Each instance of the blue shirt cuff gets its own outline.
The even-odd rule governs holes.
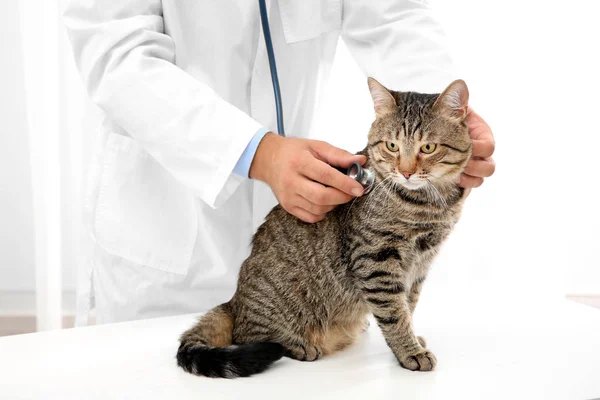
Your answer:
[[[255,154],[260,143],[262,139],[269,131],[267,128],[262,128],[258,130],[249,143],[239,159],[233,170],[235,174],[244,178],[249,177],[249,171]]]

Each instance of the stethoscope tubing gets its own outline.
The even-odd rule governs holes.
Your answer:
[[[283,114],[282,99],[276,63],[270,28],[266,5],[266,0],[259,0],[259,4],[261,21],[269,62],[271,73],[272,83],[276,108],[278,134],[285,137],[284,121]],[[365,194],[370,191],[374,183],[375,175],[372,170],[365,170],[359,163],[354,163],[346,172],[346,174],[362,184],[365,189]]]
[[[276,108],[278,133],[282,136],[285,136],[282,99],[278,75],[274,51],[271,35],[267,12],[266,4],[265,0],[259,0],[260,12],[261,19],[264,37],[266,45],[270,68]]]

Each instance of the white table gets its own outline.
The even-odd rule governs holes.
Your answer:
[[[251,378],[232,380],[218,380],[188,375],[176,366],[175,357],[178,336],[194,322],[195,316],[182,316],[4,338],[0,338],[0,398],[5,399],[269,399],[486,399],[585,399],[600,398],[600,310],[563,300],[547,301],[517,306],[517,299],[504,304],[489,305],[490,296],[475,301],[432,298],[417,312],[415,324],[418,332],[427,338],[439,361],[438,369],[430,373],[411,372],[401,369],[385,344],[377,326],[373,324],[356,345],[341,353],[309,364],[283,358],[267,372]]]

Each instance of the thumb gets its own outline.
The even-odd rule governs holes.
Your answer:
[[[362,155],[356,155],[344,150],[331,145],[329,143],[321,141],[315,141],[311,144],[311,148],[315,154],[316,157],[330,165],[337,167],[347,168],[356,161],[362,165],[366,162],[366,157]]]

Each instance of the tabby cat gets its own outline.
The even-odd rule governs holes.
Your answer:
[[[423,338],[414,335],[412,324],[412,315],[433,258],[459,218],[465,195],[457,182],[471,155],[472,146],[466,123],[468,88],[462,80],[454,81],[441,95],[389,91],[374,79],[369,79],[369,87],[374,101],[376,117],[368,136],[368,145],[362,153],[367,155],[367,165],[376,172],[375,186],[371,193],[337,208],[316,224],[304,223],[278,206],[272,210],[254,236],[252,252],[241,267],[236,293],[230,301],[215,308],[202,317],[197,324],[182,335],[177,355],[178,364],[187,372],[204,376],[234,378],[262,372],[273,362],[284,356],[303,361],[313,361],[346,347],[366,328],[368,314],[373,314],[389,346],[402,367],[418,371],[430,371],[436,367],[436,359]]]

